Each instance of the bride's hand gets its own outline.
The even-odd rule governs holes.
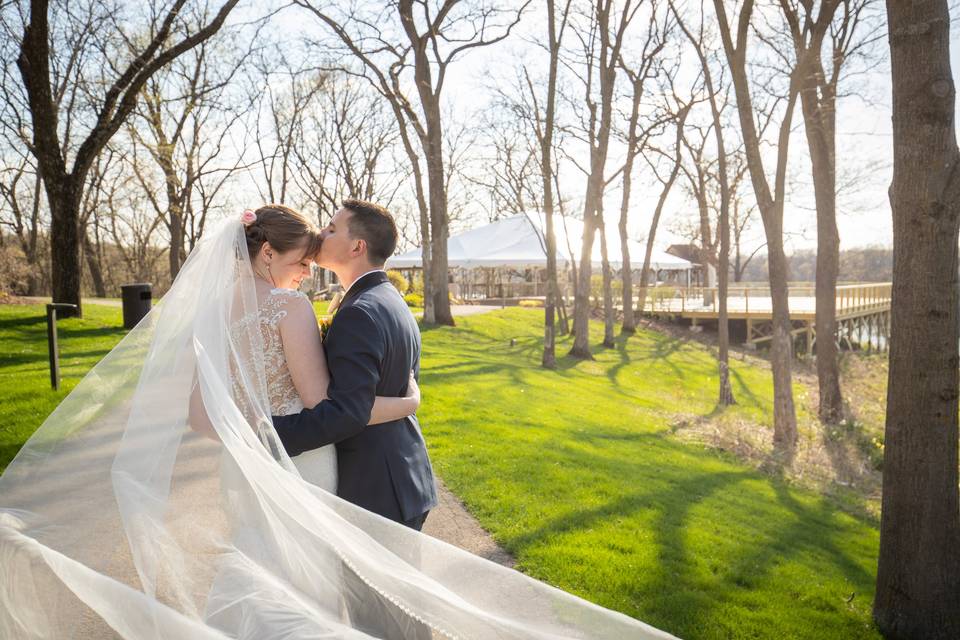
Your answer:
[[[420,389],[411,370],[406,395],[401,397],[391,396],[377,396],[373,406],[368,424],[374,425],[402,420],[415,414],[421,403]]]
[[[418,409],[420,405],[421,401],[421,394],[419,386],[414,376],[414,372],[412,370],[409,377],[408,388],[406,397],[414,400]]]

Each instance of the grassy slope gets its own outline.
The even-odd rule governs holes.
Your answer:
[[[595,362],[576,362],[562,357],[558,372],[539,369],[540,311],[510,309],[459,320],[459,327],[425,330],[423,423],[437,470],[502,544],[517,556],[522,571],[687,638],[877,638],[868,621],[877,546],[877,530],[813,493],[799,491],[699,447],[672,439],[667,426],[675,413],[711,413],[716,385],[714,364],[704,348],[645,331],[609,350],[598,350]],[[0,469],[71,387],[122,335],[119,309],[87,305],[85,319],[61,322],[64,384],[60,393],[49,391],[43,308],[36,306],[0,306]],[[766,371],[734,363],[738,411],[754,421],[767,421],[771,388]]]
[[[714,362],[703,348],[654,333],[641,333],[611,350],[597,350],[594,363],[561,359],[559,372],[539,369],[540,312],[515,309],[461,319],[457,328],[425,331],[424,378],[425,404],[420,413],[435,464],[442,477],[529,574],[688,638],[841,638],[876,637],[869,620],[878,538],[876,528],[839,510],[835,504],[812,493],[799,491],[703,449],[670,438],[667,425],[673,412],[709,414],[713,409],[716,381]],[[755,420],[770,414],[771,383],[765,371],[733,364],[740,412]],[[570,343],[564,340],[557,353],[565,353]]]

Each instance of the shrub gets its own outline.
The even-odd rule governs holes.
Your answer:
[[[602,307],[603,303],[603,279],[602,274],[595,274],[591,276],[591,296],[593,299],[592,304],[597,308]],[[611,279],[611,287],[614,304],[616,304],[618,300],[622,298],[622,279],[615,275]]]
[[[404,300],[409,307],[423,307],[423,297],[421,294],[413,293],[409,293],[404,296]]]
[[[407,293],[409,289],[409,282],[400,271],[394,270],[389,270],[386,272],[390,281],[400,293],[402,295]]]
[[[411,293],[418,294],[422,296],[424,287],[422,270],[414,273],[412,278],[405,293]]]
[[[537,300],[519,300],[519,307],[526,307],[530,308],[543,307],[543,301]]]
[[[668,286],[652,287],[648,289],[648,296],[658,301],[668,300],[674,298],[676,295],[677,291],[675,287]]]

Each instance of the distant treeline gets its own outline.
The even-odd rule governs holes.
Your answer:
[[[870,246],[840,250],[840,263],[839,282],[888,282],[892,280],[892,247]],[[815,282],[816,266],[816,251],[811,248],[797,251],[788,257],[789,280],[793,282]],[[768,279],[766,255],[758,255],[746,268],[743,278],[745,282],[762,282]]]
[[[154,295],[161,295],[169,288],[171,280],[165,261],[168,249],[147,245],[135,249],[104,241],[96,244],[88,241],[81,252],[82,263],[81,290],[83,296],[98,297],[119,297],[121,285],[136,282],[148,282],[153,284]],[[21,296],[51,296],[49,238],[44,234],[38,234],[36,263],[39,267],[30,265],[21,242],[12,234],[0,234],[0,292]]]

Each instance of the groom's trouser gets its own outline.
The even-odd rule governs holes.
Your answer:
[[[344,566],[344,576],[345,586],[349,594],[347,607],[352,626],[384,640],[430,640],[433,636],[430,628],[412,618],[357,577],[349,567]],[[417,517],[402,523],[407,527],[421,531],[429,511]]]

